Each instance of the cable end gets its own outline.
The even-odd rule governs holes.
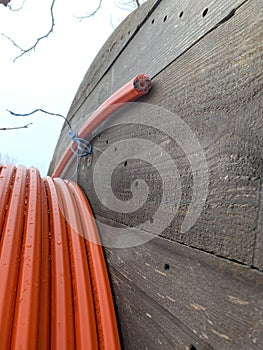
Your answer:
[[[136,90],[139,95],[144,95],[148,93],[151,89],[152,84],[151,83],[151,79],[147,76],[143,74],[140,74],[134,78],[134,82],[133,82],[135,90]]]

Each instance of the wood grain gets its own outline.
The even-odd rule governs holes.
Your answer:
[[[159,117],[160,127],[156,128],[138,124],[112,125],[124,118],[137,115],[139,108],[133,105],[115,114],[92,143],[94,151],[93,155],[80,160],[78,171],[78,182],[87,194],[98,221],[110,226],[126,228],[136,226],[151,220],[160,206],[164,180],[170,192],[174,191],[177,180],[168,160],[158,156],[157,162],[164,170],[163,178],[153,165],[147,149],[135,157],[128,157],[117,164],[109,186],[103,186],[103,205],[94,188],[94,176],[99,157],[112,147],[112,157],[118,153],[118,142],[135,138],[150,141],[159,146],[175,163],[180,177],[182,192],[181,199],[173,220],[158,238],[141,246],[128,249],[105,249],[110,271],[124,349],[219,349],[252,349],[263,349],[263,287],[262,272],[263,268],[262,183],[263,172],[262,63],[262,5],[260,0],[240,1],[205,1],[199,2],[163,0],[159,2],[148,0],[147,6],[130,16],[105,45],[85,77],[68,114],[76,130],[108,96],[134,75],[141,72],[150,74],[153,78],[153,90],[138,102],[156,106],[156,113]],[[168,125],[165,112],[161,114],[157,106],[168,110],[188,125],[201,144],[209,170],[209,192],[200,217],[189,231],[182,233],[180,229],[193,197],[193,176],[189,160],[189,152],[179,147],[177,140],[160,130]],[[124,204],[133,199],[131,188],[139,178],[148,185],[149,193],[146,203],[134,212],[126,214],[110,209],[111,190]],[[68,141],[64,127],[55,152],[50,171],[62,154]],[[101,165],[99,176],[106,182],[109,170],[107,162]],[[75,167],[74,158],[62,175],[68,178]],[[156,230],[162,225],[162,218],[151,223]],[[146,123],[149,117],[146,113],[138,116]],[[122,144],[127,155],[131,154],[129,147]],[[165,215],[171,208],[167,205],[161,214]],[[139,155],[145,157],[148,161],[139,160]],[[206,7],[209,11],[203,16]]]
[[[191,47],[207,33],[229,18],[235,9],[239,7],[246,0],[227,0],[221,1],[209,0],[193,3],[189,0],[180,0],[175,2],[168,0],[157,1],[149,0],[137,11],[130,15],[105,44],[88,71],[78,91],[68,114],[70,120],[77,111],[77,116],[71,121],[77,130],[79,126],[78,122],[83,117],[87,118],[102,102],[121,86],[139,73],[143,73],[153,77]],[[66,136],[67,128],[65,124],[61,134],[61,140],[55,150],[56,158],[53,159],[49,172],[50,173],[61,156],[68,141]],[[204,11],[208,9],[207,13],[204,17]],[[183,10],[183,17],[179,17]]]
[[[151,14],[159,4],[161,0],[149,0],[140,7],[140,8],[129,15],[114,32],[109,38],[103,46],[92,63],[84,77],[70,107],[67,117],[70,121],[74,130],[78,130],[80,128],[82,121],[79,117],[80,113],[79,108],[87,99],[92,93],[97,86],[102,87],[102,91],[96,96],[96,102],[91,104],[85,114],[92,112],[113,92],[108,84],[101,83],[102,78],[110,68],[117,58],[130,42],[140,29]],[[69,139],[67,135],[68,131],[67,124],[64,124],[49,168],[49,174],[52,174],[53,170],[64,151],[65,147],[68,143]],[[76,117],[72,118],[77,114]]]
[[[228,17],[237,8],[246,0],[219,1],[213,0],[207,0],[193,3],[190,1],[181,0],[172,2],[167,0],[157,1],[147,1],[144,7],[130,16],[106,43],[86,75],[76,96],[84,103],[85,97],[79,97],[84,89],[86,98],[92,90],[87,83],[92,82],[94,87],[96,82],[103,77],[110,67],[112,68],[112,79],[109,93],[125,83],[126,76],[131,78],[138,75],[138,65],[142,72],[152,77],[156,75],[170,63],[190,47],[206,33]],[[124,38],[127,34],[127,30],[131,25],[137,30],[129,40]],[[111,51],[112,45],[116,46],[116,51],[109,55]],[[125,76],[119,73],[120,68],[125,72]],[[179,17],[182,10],[184,15]],[[73,100],[73,105],[77,104]],[[206,10],[209,11],[204,15]]]
[[[192,197],[192,176],[187,156],[178,146],[176,142],[156,129],[130,125],[109,128],[93,141],[94,153],[91,168],[85,159],[81,160],[79,175],[79,182],[88,195],[96,214],[126,225],[137,225],[144,221],[149,220],[160,202],[161,190],[161,179],[153,168],[148,164],[134,160],[128,160],[126,168],[122,162],[117,168],[112,179],[113,191],[119,199],[126,200],[131,199],[130,184],[137,177],[144,179],[149,186],[151,195],[145,206],[133,215],[124,215],[105,208],[98,200],[92,185],[93,170],[101,153],[114,143],[126,138],[137,137],[150,140],[161,146],[175,161],[180,173],[182,186],[182,199],[174,221],[163,233],[164,237],[249,265],[253,264],[256,233],[258,242],[257,255],[254,265],[261,269],[262,265],[261,238],[263,230],[257,229],[259,210],[260,183],[262,176],[262,144],[263,136],[261,103],[262,99],[261,56],[260,38],[262,34],[260,19],[256,14],[259,5],[259,1],[251,1],[241,7],[232,18],[210,33],[163,71],[154,80],[153,93],[140,101],[165,107],[177,115],[188,124],[199,140],[205,153],[209,170],[209,193],[204,209],[195,226],[185,234],[180,233],[180,227]],[[173,175],[168,167],[166,176],[171,179],[171,192],[173,189]],[[165,116],[160,122],[160,128],[165,124]],[[107,163],[102,173],[107,177]],[[137,113],[132,110],[124,113]],[[112,120],[118,120],[118,114]]]
[[[155,238],[154,240],[138,247],[126,249],[107,249],[106,253],[111,274],[123,339],[125,349],[181,349],[189,349],[192,344],[197,349],[261,349],[263,342],[262,324],[263,320],[263,277],[261,273],[239,265],[161,238]]]
[[[127,46],[143,25],[147,19],[159,4],[162,0],[149,0],[127,17],[122,23],[114,32],[105,43],[97,55],[95,59],[89,68],[75,96],[68,114],[69,119],[73,118],[79,107],[99,83],[101,79],[113,64],[117,58]]]
[[[263,187],[262,176],[261,178],[260,190],[259,195],[259,205],[257,221],[256,235],[255,248],[254,260],[253,265],[258,267],[259,269],[263,270]],[[261,174],[263,174],[263,167],[262,170]]]

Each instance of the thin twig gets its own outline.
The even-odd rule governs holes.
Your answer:
[[[141,7],[139,6],[141,5],[139,0],[133,0],[129,1],[122,1],[120,2],[124,5],[133,5],[137,7]]]
[[[99,3],[97,7],[92,13],[88,13],[87,15],[83,16],[77,16],[77,19],[81,21],[84,19],[86,19],[94,16],[100,9],[102,5],[102,0],[99,0]]]
[[[54,5],[56,0],[53,0],[50,8],[51,22],[51,26],[48,32],[44,35],[38,38],[32,46],[27,49],[24,49],[17,44],[16,43],[15,41],[6,35],[2,33],[2,35],[6,38],[16,47],[22,52],[12,60],[14,61],[14,62],[25,54],[35,49],[39,42],[45,38],[47,38],[53,31],[55,24],[54,15],[53,11]]]
[[[138,0],[132,0],[130,1],[119,1],[117,6],[122,10],[129,11],[133,10],[141,6],[140,1]]]
[[[18,127],[14,127],[0,128],[0,131],[12,130],[19,129],[28,128],[28,126],[33,124],[34,123],[29,123],[23,126]]]
[[[35,109],[34,111],[27,113],[24,114],[18,113],[13,112],[9,110],[7,110],[11,115],[16,116],[23,116],[21,117],[29,116],[35,113],[40,112],[53,116],[57,116],[63,118],[67,123],[71,131],[72,129],[71,125],[68,119],[64,116],[60,114],[49,112],[45,110],[41,109]]]
[[[115,30],[116,29],[114,25],[113,26],[113,21],[112,14],[110,14],[110,23],[113,30]]]

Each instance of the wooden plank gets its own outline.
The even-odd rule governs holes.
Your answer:
[[[105,62],[105,55],[107,62],[108,51],[112,44],[112,40],[116,41],[127,33],[127,26],[135,25],[136,30],[138,28],[138,23],[137,14],[140,15],[139,24],[141,30],[137,30],[132,38],[126,42],[125,50],[121,52],[118,49],[118,55],[112,54],[116,59],[107,64],[107,70],[103,65],[98,76],[102,78],[102,71],[104,75],[113,63],[112,72],[112,79],[109,93],[122,85],[126,82],[126,75],[130,79],[138,74],[142,72],[152,77],[157,74],[203,36],[206,33],[223,21],[237,8],[246,0],[226,0],[222,1],[212,0],[208,0],[193,3],[192,1],[180,0],[174,1],[162,0],[157,8],[156,2],[150,1],[146,2],[147,6],[142,8],[143,11],[137,11],[129,19],[129,23],[124,22],[113,37],[105,45],[88,72],[77,94],[78,97],[85,88],[90,92],[88,82],[93,81],[92,74],[97,73],[96,68]],[[120,70],[126,74],[119,74]],[[138,65],[141,71],[138,73]],[[179,16],[183,11],[183,16]]]
[[[102,77],[108,70],[120,54],[126,47],[141,28],[146,20],[159,4],[162,0],[149,0],[140,7],[140,8],[134,11],[118,26],[114,32],[105,43],[90,66],[75,96],[68,114],[70,119],[74,116],[80,106],[93,90],[99,82]]]
[[[149,0],[138,9],[130,14],[121,24],[108,39],[99,52],[89,68],[73,100],[67,116],[71,123],[74,130],[79,130],[82,120],[79,116],[79,108],[88,97],[93,92],[97,85],[101,86],[100,82],[103,77],[117,58],[126,47],[141,28],[147,19],[159,4],[161,0]],[[53,170],[64,151],[69,141],[67,134],[68,130],[67,124],[64,124],[57,144],[55,150],[54,155],[49,168],[49,174],[52,174]],[[99,95],[95,92],[96,99],[96,103],[91,105],[89,111],[93,111],[113,92],[109,84],[103,84],[103,91]],[[73,118],[77,114],[77,117]]]
[[[181,118],[191,129],[198,139],[205,153],[209,170],[209,192],[206,203],[198,220],[188,232],[181,233],[180,228],[191,202],[193,181],[188,159],[189,154],[178,147],[177,141],[159,130],[168,125],[164,115],[160,115],[160,129],[138,125],[109,126],[93,141],[94,155],[80,160],[78,182],[87,194],[98,220],[110,226],[136,226],[152,218],[162,199],[162,179],[150,163],[133,158],[120,162],[114,171],[111,181],[111,188],[104,188],[104,199],[109,202],[111,189],[123,203],[132,199],[131,183],[138,178],[144,179],[149,187],[150,193],[146,203],[135,212],[126,214],[114,211],[100,202],[93,185],[94,170],[100,155],[115,144],[128,138],[137,138],[152,141],[170,155],[175,162],[179,172],[182,185],[182,196],[175,218],[162,234],[165,238],[157,238],[144,245],[128,249],[106,249],[124,345],[125,349],[235,349],[261,349],[263,345],[263,288],[262,273],[249,267],[263,268],[262,247],[263,236],[262,223],[262,151],[263,147],[262,108],[262,26],[259,11],[262,1],[250,0],[239,7],[231,18],[224,17],[202,36],[187,47],[181,55],[176,56],[162,69],[162,60],[150,62],[147,55],[148,66],[158,70],[153,80],[153,92],[139,101],[167,108]],[[141,53],[146,43],[141,38],[152,38],[147,27],[164,30],[168,21],[175,19],[175,11],[164,20],[166,6],[177,6],[171,1],[163,1],[125,49],[90,92],[72,120],[76,127],[84,121],[86,116],[118,86],[113,86],[129,79],[132,71],[141,71],[142,64]],[[230,11],[232,2],[219,2],[192,4],[183,9],[185,15],[194,11],[199,6],[208,7],[209,11],[204,18],[199,10],[200,20],[209,20],[210,4],[226,6]],[[111,119],[115,122],[136,114],[137,108],[132,107],[116,115]],[[164,180],[171,179],[167,189],[173,190],[174,176],[167,160],[162,165],[166,169]],[[66,143],[64,129],[59,144],[58,158]],[[99,175],[106,178],[109,168],[106,163],[101,168]],[[127,49],[136,42],[141,51],[134,51]],[[160,45],[167,53],[166,40],[159,40]],[[182,25],[187,26],[188,17],[181,17]],[[65,177],[73,168],[69,163],[69,170],[65,169]],[[157,228],[162,223],[154,220],[153,225]],[[235,260],[249,266],[244,266],[229,260]],[[147,116],[141,115],[142,121],[147,121]],[[122,145],[130,155],[128,146]],[[159,30],[160,36],[166,36]]]
[[[106,254],[112,278],[112,282],[119,313],[118,315],[125,349],[147,348],[152,349],[190,349],[192,344],[196,349],[262,349],[263,341],[263,277],[262,273],[188,247],[156,237],[154,240],[138,247],[127,249],[107,249]]]
[[[172,350],[177,349],[194,349],[193,346],[198,349],[206,350],[213,349],[207,342],[201,339],[191,330],[170,313],[170,312],[163,308],[155,301],[116,270],[110,267],[109,269],[113,282],[117,308],[120,320],[120,330],[122,334],[124,349],[149,349],[153,350],[158,349]]]
[[[259,269],[263,270],[263,184],[262,179],[261,177],[261,182],[259,196],[259,203],[258,214],[257,223],[256,236],[255,249],[255,253],[253,265],[259,268]],[[262,174],[263,172],[263,167],[262,169]]]
[[[150,140],[159,145],[170,154],[180,172],[182,185],[182,195],[181,202],[174,220],[163,233],[165,237],[240,262],[262,268],[262,245],[258,244],[257,257],[253,264],[256,232],[258,241],[262,240],[263,230],[257,229],[260,208],[259,199],[261,191],[263,134],[261,108],[262,98],[261,55],[261,46],[262,26],[257,15],[260,2],[256,0],[245,3],[231,19],[210,33],[163,71],[154,80],[154,87],[151,95],[141,100],[150,104],[162,106],[173,112],[186,122],[198,138],[205,153],[209,171],[209,193],[203,212],[194,226],[186,233],[181,233],[180,228],[192,198],[192,180],[187,157],[174,140],[156,129],[130,125],[109,128],[93,141],[94,151],[93,160],[90,164],[90,158],[81,160],[78,181],[89,197],[95,213],[108,219],[130,226],[135,226],[151,218],[161,200],[161,179],[153,168],[148,164],[132,159],[128,161],[126,167],[122,161],[117,167],[112,180],[112,188],[117,197],[125,201],[131,198],[130,184],[137,177],[144,179],[149,186],[151,194],[145,206],[133,215],[114,212],[100,203],[93,187],[93,172],[99,155],[116,142],[134,137]],[[172,169],[168,169],[165,177],[174,179]],[[101,173],[106,177],[108,173],[107,163]],[[160,129],[165,126],[165,117],[160,120]],[[131,115],[137,111],[125,111],[125,116]],[[110,189],[105,189],[105,196],[112,194]],[[121,113],[112,119],[121,121]],[[173,179],[168,186],[173,190]],[[106,77],[111,80],[110,72]],[[142,120],[146,120],[142,114]]]
[[[153,77],[187,50],[207,33],[229,18],[234,10],[247,0],[225,0],[221,1],[213,0],[206,0],[194,3],[189,0],[172,1],[168,0],[156,1],[150,0],[121,25],[104,46],[87,73],[76,95],[69,112],[69,120],[78,111],[77,120],[83,117],[87,117],[93,111],[108,97],[121,86],[139,73],[143,73]],[[50,168],[49,174],[62,154],[60,141],[55,151],[57,156]],[[61,134],[61,139],[64,139],[68,129],[65,124]],[[117,47],[111,55],[107,55],[111,51],[112,45]],[[109,72],[107,78],[103,79],[104,75]],[[68,141],[63,145],[64,149]],[[182,10],[184,14],[180,17]],[[94,90],[98,83],[98,88]]]
[[[123,68],[128,76],[136,75],[136,71],[138,65],[143,72],[151,77],[155,76],[177,58],[181,55],[206,34],[230,17],[238,7],[247,1],[241,0],[225,0],[221,1],[215,0],[207,0],[195,2],[182,0],[176,1],[163,0],[159,6],[149,18],[140,32],[136,36],[136,37],[125,50],[125,54],[120,55],[113,68],[115,70],[114,79],[114,86],[119,86],[123,84],[123,77],[118,72],[119,66]],[[183,16],[179,16],[183,10]],[[137,50],[139,55],[134,54]]]

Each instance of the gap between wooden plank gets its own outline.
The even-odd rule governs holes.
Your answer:
[[[174,62],[180,57],[182,56],[194,46],[201,41],[204,37],[208,35],[216,29],[229,20],[235,15],[236,11],[246,3],[249,1],[247,0],[243,0],[245,1],[238,6],[230,11],[230,13],[221,20],[212,28],[206,32],[203,36],[198,39],[190,46],[186,49],[172,61],[163,68],[157,73],[153,76],[150,78],[153,79],[155,78]]]

